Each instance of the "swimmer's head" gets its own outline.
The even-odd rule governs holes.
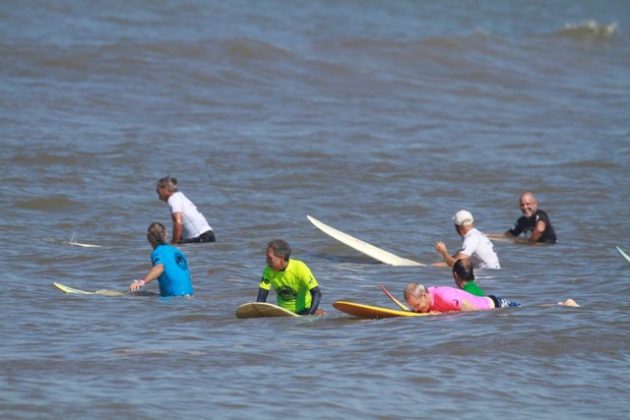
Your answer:
[[[474,275],[473,265],[469,258],[463,258],[457,260],[452,267],[452,271],[453,277],[458,287],[462,288],[465,283],[469,281],[474,281],[475,278]]]
[[[404,296],[407,303],[411,308],[414,312],[420,312],[424,313],[429,311],[431,304],[430,298],[427,290],[425,286],[421,284],[417,283],[409,283],[404,290]]]
[[[167,237],[166,232],[166,228],[161,223],[157,222],[153,222],[148,228],[147,233],[147,239],[154,248],[158,245],[166,243]]]

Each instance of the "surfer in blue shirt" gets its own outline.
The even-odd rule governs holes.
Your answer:
[[[147,238],[153,249],[151,256],[151,261],[153,266],[148,273],[143,279],[132,282],[129,287],[129,292],[137,292],[145,285],[155,280],[158,280],[160,292],[160,296],[189,296],[193,295],[193,291],[191,277],[186,257],[182,251],[175,247],[167,243],[166,229],[161,223],[155,222],[148,227]]]

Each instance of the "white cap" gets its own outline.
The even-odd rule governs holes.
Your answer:
[[[474,221],[474,219],[472,215],[469,211],[465,210],[461,210],[457,212],[453,218],[454,223],[459,226],[472,224]]]

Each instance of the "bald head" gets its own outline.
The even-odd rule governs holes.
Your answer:
[[[525,192],[523,192],[520,196],[520,200],[527,199],[537,203],[537,200],[533,192],[527,191]]]
[[[538,209],[538,202],[536,198],[532,192],[526,191],[521,194],[519,202],[519,205],[522,212],[526,217],[530,217],[534,215]]]

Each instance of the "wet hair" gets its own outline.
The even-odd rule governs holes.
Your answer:
[[[473,265],[469,258],[463,258],[457,260],[454,264],[452,268],[453,273],[457,274],[461,280],[466,281],[472,281],[475,279],[474,274]]]
[[[426,288],[424,285],[417,283],[410,283],[405,287],[404,292],[404,297],[406,300],[409,296],[413,296],[418,297],[423,294],[428,293]]]
[[[158,188],[165,188],[170,192],[177,192],[178,190],[177,179],[173,177],[169,176],[167,176],[158,180],[157,185]]]
[[[165,226],[158,222],[154,222],[149,225],[147,232],[147,240],[153,245],[161,244],[165,244],[167,239]]]
[[[267,248],[272,248],[276,256],[282,257],[285,261],[289,261],[290,256],[292,251],[290,246],[285,240],[276,239],[271,241],[267,244]]]

